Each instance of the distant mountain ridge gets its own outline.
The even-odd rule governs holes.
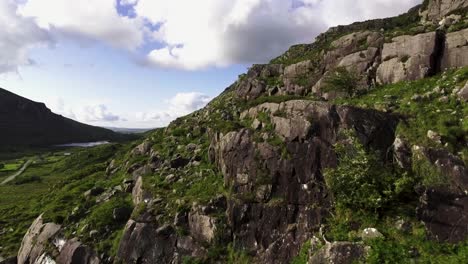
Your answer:
[[[24,145],[33,146],[41,146],[74,142],[86,142],[104,140],[116,140],[122,136],[110,130],[81,123],[54,113],[43,103],[36,102],[20,96],[1,88],[0,89],[0,146]]]

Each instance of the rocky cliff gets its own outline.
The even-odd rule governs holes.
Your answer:
[[[134,207],[131,217],[115,217],[121,208],[114,208],[114,219],[129,219],[114,242],[116,247],[97,256],[90,248],[100,240],[107,240],[113,224],[102,230],[83,232],[73,227],[62,237],[58,224],[43,224],[40,217],[35,221],[26,235],[18,256],[19,263],[148,263],[293,263],[352,263],[362,261],[371,263],[425,261],[466,262],[466,243],[468,236],[468,192],[466,107],[468,82],[468,25],[465,1],[432,0],[398,17],[364,22],[333,28],[318,37],[315,43],[295,46],[269,64],[253,66],[205,108],[171,123],[167,128],[156,131],[124,156],[117,156],[108,163],[106,180],[123,182],[112,188],[98,192],[87,210],[91,211],[115,197],[132,196]],[[68,220],[74,225],[83,227],[83,220]],[[93,196],[96,189],[90,189],[86,196]],[[91,245],[85,247],[77,239]]]

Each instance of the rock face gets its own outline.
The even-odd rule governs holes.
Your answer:
[[[466,29],[461,31],[449,33],[446,36],[444,53],[441,65],[442,69],[456,68],[461,67],[468,65],[468,29]],[[464,2],[468,4],[468,3],[468,2]]]
[[[434,71],[437,34],[433,32],[412,36],[400,36],[393,39],[391,43],[385,43],[382,52],[382,64],[378,67],[377,74],[377,79],[379,83],[384,84],[394,83],[404,80],[417,80],[428,76],[433,71]]]
[[[426,158],[434,165],[437,172],[443,175],[447,180],[447,184],[443,186],[438,186],[425,190],[420,199],[420,203],[417,209],[417,214],[420,220],[424,222],[432,238],[440,241],[451,242],[457,242],[464,241],[468,235],[468,170],[462,160],[450,153],[444,150],[429,149],[421,151]]]
[[[329,206],[329,196],[324,184],[322,169],[336,166],[336,157],[332,145],[337,142],[340,131],[352,129],[364,145],[383,150],[389,148],[394,140],[393,132],[398,120],[393,116],[375,111],[348,107],[340,107],[324,103],[298,100],[276,104],[268,103],[252,108],[240,116],[255,118],[260,112],[268,113],[272,119],[275,113],[280,113],[287,118],[296,119],[311,125],[305,126],[292,126],[288,123],[277,122],[275,129],[276,133],[290,136],[284,136],[284,146],[280,148],[273,146],[266,142],[255,143],[253,132],[246,129],[215,137],[212,146],[216,162],[223,173],[226,185],[231,186],[235,198],[228,201],[228,224],[232,230],[235,244],[248,252],[255,253],[261,263],[285,263],[295,255],[304,241],[311,236],[311,232],[317,231],[327,213]]]
[[[428,20],[426,21],[438,22],[445,16],[454,11],[459,9],[468,7],[468,2],[465,0],[430,0],[427,8],[422,15],[423,15],[423,19]]]
[[[48,241],[58,233],[61,227],[62,226],[51,223],[43,223],[42,215],[40,215],[32,224],[25,235],[21,244],[20,249],[18,253],[18,264],[36,263],[36,260],[42,255],[44,250],[48,243]]]

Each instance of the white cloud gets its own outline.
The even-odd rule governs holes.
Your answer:
[[[29,52],[33,47],[45,45],[51,43],[48,33],[37,26],[32,19],[22,17],[16,13],[17,9],[16,3],[12,0],[0,0],[0,26],[1,30],[0,37],[0,73],[11,72],[17,72],[19,66],[33,65],[34,61],[29,56]]]
[[[312,42],[314,37],[331,26],[339,24],[346,24],[359,20],[390,16],[402,13],[422,0],[303,0],[301,5],[297,5],[299,0],[202,0],[195,1],[175,0],[140,0],[135,7],[137,15],[147,19],[156,25],[160,25],[159,30],[152,35],[155,39],[163,42],[165,46],[150,52],[147,58],[151,64],[158,66],[193,70],[211,66],[221,66],[237,63],[258,63],[265,62],[284,51],[292,44]]]
[[[185,93],[178,93],[173,97],[166,101],[167,105],[165,110],[153,111],[145,113],[137,113],[135,117],[138,120],[148,122],[157,122],[157,125],[162,126],[167,125],[171,121],[177,118],[191,113],[205,106],[212,98],[202,93],[196,92],[187,92]]]
[[[199,0],[195,1],[177,0],[0,0],[0,25],[2,29],[0,36],[0,73],[7,71],[15,71],[18,66],[33,64],[28,55],[30,48],[49,41],[49,35],[59,36],[59,42],[63,37],[74,40],[92,40],[106,43],[115,47],[133,51],[144,58],[148,64],[159,67],[195,70],[210,67],[221,67],[238,63],[246,64],[263,63],[280,54],[293,44],[312,42],[315,36],[331,26],[349,23],[360,20],[398,15],[423,0],[237,0]],[[119,12],[133,14],[129,18]],[[17,3],[21,3],[17,13]],[[149,51],[150,46],[157,47]]]
[[[112,113],[108,111],[107,106],[103,104],[99,104],[101,105],[89,106],[85,107],[81,117],[80,119],[84,120],[87,122],[113,122],[118,121],[121,119],[119,116]]]
[[[119,15],[116,8],[116,0],[29,0],[20,8],[22,15],[36,18],[39,25],[43,28],[49,30],[56,30],[60,33],[73,36],[77,36],[105,42],[116,47],[132,50],[143,44],[143,36],[144,38],[141,19],[125,17]]]

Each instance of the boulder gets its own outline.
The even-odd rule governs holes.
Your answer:
[[[143,178],[139,176],[132,191],[132,198],[134,205],[137,205],[143,202],[147,203],[152,197],[150,193],[149,193],[143,189]]]
[[[145,141],[136,147],[132,150],[132,155],[136,156],[141,155],[145,155],[149,154],[149,153],[151,149],[151,143],[149,141],[145,140]]]
[[[61,249],[58,257],[57,258],[57,263],[64,264],[99,264],[100,260],[93,250],[86,246],[82,244],[76,239],[73,239],[66,242]]]
[[[176,169],[184,167],[191,161],[188,159],[184,158],[180,156],[178,156],[176,157],[170,161],[170,167]]]
[[[441,68],[444,69],[457,68],[461,67],[468,66],[468,29],[463,30],[446,34],[445,43],[445,48],[441,64]]]
[[[113,219],[118,222],[123,222],[127,221],[132,213],[132,209],[128,207],[121,207],[113,209]]]
[[[385,43],[382,52],[382,59],[383,61],[377,69],[377,81],[381,84],[388,84],[406,80],[406,81],[417,80],[426,77],[437,70],[434,64],[434,57],[436,50],[437,32],[430,32],[413,36],[406,35],[393,38],[391,43]]]
[[[124,233],[120,242],[116,260],[125,263],[139,263],[143,264],[162,263],[171,263],[174,258],[174,254],[176,249],[177,237],[173,228],[169,226],[158,227],[153,221],[147,222],[137,222],[133,220],[129,220],[125,226]]]
[[[190,233],[193,238],[200,242],[211,243],[215,237],[216,229],[216,219],[208,215],[202,213],[199,208],[195,208],[189,213],[188,217],[188,221]]]
[[[334,242],[332,243],[328,243],[319,250],[313,255],[310,258],[308,262],[310,264],[327,264],[331,263],[348,264],[356,263],[365,258],[366,252],[367,251],[364,245],[359,243],[347,242]]]
[[[43,223],[42,213],[40,216],[36,218],[26,233],[22,241],[21,246],[18,253],[18,264],[34,264],[43,253],[48,243],[49,239],[53,238],[60,230],[61,226],[53,223]]]
[[[463,102],[468,102],[468,80],[467,82],[463,88],[457,93],[458,98]]]

